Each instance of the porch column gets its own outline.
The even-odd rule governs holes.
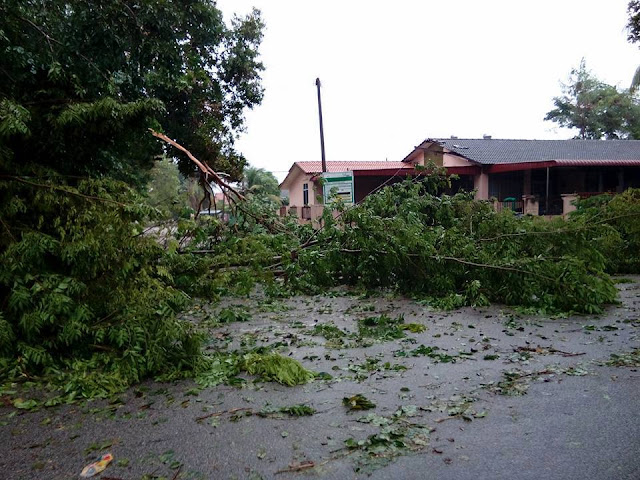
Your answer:
[[[523,198],[523,214],[528,215],[539,216],[539,203],[538,198],[534,195],[523,195],[522,200]]]
[[[572,202],[578,199],[578,195],[574,194],[561,194],[561,196],[563,204],[563,216],[565,216],[569,213],[576,210],[576,206],[572,204]]]
[[[598,192],[601,193],[604,191],[604,187],[602,171],[599,171],[598,174]]]
[[[481,172],[480,174],[474,177],[474,188],[476,191],[475,200],[489,200],[489,177],[487,173]]]
[[[622,193],[624,190],[624,171],[622,168],[618,170],[618,184],[616,190],[617,193]]]
[[[531,193],[531,189],[532,171],[531,169],[527,170],[524,170],[523,181],[523,195],[527,196],[532,194]]]

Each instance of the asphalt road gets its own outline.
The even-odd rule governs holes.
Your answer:
[[[247,299],[227,299],[220,305],[201,305],[188,315],[196,323],[215,316],[221,308],[246,309],[252,319],[211,329],[211,350],[276,346],[282,355],[291,356],[313,371],[330,373],[331,378],[291,388],[247,376],[244,385],[200,388],[192,381],[163,384],[150,381],[128,391],[116,402],[99,401],[28,412],[0,407],[0,479],[77,479],[82,468],[102,453],[111,452],[115,460],[97,479],[270,479],[309,478],[332,479],[555,479],[640,480],[640,357],[640,276],[632,283],[620,283],[620,305],[610,307],[605,315],[562,318],[526,317],[500,306],[437,313],[411,300],[398,298],[358,298],[351,296],[302,297],[269,303],[258,295]],[[328,323],[355,335],[357,319],[383,313],[428,327],[424,332],[408,333],[406,338],[368,344],[347,341],[341,346],[313,333],[313,326]],[[360,393],[377,405],[369,411],[350,412],[341,400]],[[278,408],[304,403],[317,411],[312,416],[294,417],[272,412]],[[607,364],[612,354],[623,355],[617,366]],[[421,346],[432,347],[432,355],[418,354]]]

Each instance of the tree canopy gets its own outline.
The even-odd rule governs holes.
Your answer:
[[[586,67],[584,59],[578,68],[572,68],[568,85],[563,83],[563,95],[552,99],[555,107],[545,115],[545,120],[556,122],[562,127],[578,129],[578,135],[574,138],[585,139],[609,139],[640,138],[640,106],[634,96],[627,90],[620,91],[614,86],[609,85],[596,78]]]
[[[239,180],[246,161],[233,148],[235,136],[243,129],[243,110],[259,104],[263,94],[259,74],[263,67],[257,56],[263,27],[259,12],[254,10],[244,18],[236,17],[227,26],[215,4],[207,0],[181,0],[170,2],[143,0],[66,1],[62,0],[0,0],[0,13],[3,17],[0,38],[0,169],[6,173],[41,171],[43,167],[67,175],[108,175],[131,182],[139,181],[153,164],[153,155],[161,152],[161,146],[145,131],[149,127],[160,129],[189,146],[194,154],[217,170],[225,171]],[[186,172],[193,167],[184,158],[180,168]]]

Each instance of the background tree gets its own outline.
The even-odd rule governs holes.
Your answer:
[[[151,170],[150,175],[151,179],[148,186],[148,203],[152,206],[159,209],[166,215],[178,216],[183,209],[188,206],[186,187],[186,180],[181,176],[176,163],[168,158],[161,158],[155,162],[154,166]]]
[[[553,98],[555,108],[546,114],[545,120],[556,122],[562,127],[578,129],[578,135],[574,138],[585,139],[597,139],[640,138],[640,107],[634,96],[628,91],[620,91],[615,87],[602,82],[587,70],[584,59],[578,68],[572,68],[568,85],[563,83],[563,96]]]
[[[257,57],[263,26],[257,9],[244,18],[235,17],[227,27],[215,4],[206,0],[180,0],[169,2],[142,0],[67,1],[63,0],[0,0],[0,14],[4,20],[0,32],[0,79],[0,171],[11,173],[40,171],[44,167],[68,175],[111,175],[128,181],[141,183],[161,147],[146,131],[147,126],[162,129],[185,144],[199,159],[239,180],[246,161],[233,149],[234,139],[244,126],[243,110],[260,103],[262,96],[259,73],[263,68]],[[184,172],[193,170],[191,164],[184,158],[180,165]]]
[[[631,0],[628,5],[627,9],[629,16],[627,27],[628,31],[628,41],[632,43],[640,43],[640,0]]]
[[[628,5],[627,10],[629,15],[629,19],[627,24],[628,40],[631,43],[640,43],[640,0],[631,0]],[[632,79],[630,90],[633,94],[640,85],[640,65],[636,70]]]
[[[245,188],[256,193],[275,196],[279,196],[280,192],[278,179],[271,173],[261,168],[251,167],[245,168],[244,184]]]

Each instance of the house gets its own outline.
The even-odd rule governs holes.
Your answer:
[[[483,200],[496,199],[498,207],[505,204],[524,213],[536,215],[554,215],[565,214],[573,208],[571,202],[579,196],[583,197],[606,192],[618,193],[630,187],[640,187],[640,140],[502,140],[486,136],[482,139],[426,139],[403,159],[403,163],[423,165],[430,160],[438,165],[443,166],[451,173],[459,173],[462,184],[467,187],[473,184],[477,199]]]
[[[323,192],[321,182],[322,166],[320,161],[300,161],[293,164],[286,177],[280,185],[281,197],[289,197],[289,207],[281,209],[281,214],[289,213],[296,216],[302,221],[313,221],[321,215],[323,210]],[[389,184],[401,181],[408,175],[415,174],[414,166],[408,162],[388,161],[326,161],[328,173],[348,173],[353,176],[353,200],[357,203],[383,184]]]
[[[568,213],[573,208],[572,201],[578,198],[606,192],[618,193],[630,187],[640,187],[640,140],[516,140],[496,139],[486,136],[481,139],[438,138],[425,140],[417,146],[400,162],[327,162],[328,172],[353,172],[354,202],[359,201],[381,185],[393,183],[415,173],[415,166],[432,162],[458,177],[453,186],[453,190],[475,191],[477,200],[492,200],[497,209],[509,208],[521,213],[536,215],[559,215]],[[280,188],[289,192],[289,211],[305,221],[316,219],[322,212],[322,191],[318,181],[321,173],[320,161],[295,162]]]

